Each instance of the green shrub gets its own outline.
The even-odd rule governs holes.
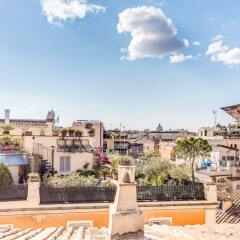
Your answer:
[[[109,160],[111,163],[111,167],[110,165],[111,171],[112,172],[113,172],[117,173],[118,171],[118,166],[121,165],[127,166],[131,166],[133,161],[133,158],[129,156],[125,156],[118,154],[110,154],[109,156]]]
[[[10,171],[9,170],[4,164],[0,163],[0,185],[9,185],[13,183],[13,179]]]
[[[189,177],[191,173],[191,171],[190,167],[189,167],[185,165],[180,165],[178,166],[172,166],[170,170],[170,175],[171,179],[178,183],[179,184],[186,184],[189,180],[190,182],[190,177]]]
[[[70,173],[72,174],[67,174],[63,176],[57,175],[55,175],[52,177],[45,179],[44,180],[45,185],[57,188],[74,187],[87,187],[96,186],[98,185],[98,181],[94,176],[90,176],[84,177],[86,176],[80,176],[79,173]]]
[[[102,182],[101,181],[100,186],[105,187],[116,187],[116,185],[112,182],[108,181],[106,182]]]
[[[164,184],[168,179],[169,177],[169,171],[171,167],[171,165],[168,161],[164,160],[162,160],[159,158],[152,158],[147,162],[149,163],[144,166],[144,173],[147,179],[152,185],[156,185],[156,186]]]

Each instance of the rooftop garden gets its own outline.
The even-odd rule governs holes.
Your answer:
[[[4,135],[4,136],[0,138],[0,151],[20,151],[21,149],[21,139],[19,138],[13,138],[12,136],[8,135]]]
[[[111,138],[116,139],[123,138],[121,139],[126,139],[128,138],[128,134],[126,133],[124,133],[119,130],[105,130],[104,133],[104,138],[107,139],[111,139]]]

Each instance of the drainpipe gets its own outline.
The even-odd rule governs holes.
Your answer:
[[[51,154],[52,168],[52,175],[54,172],[54,148],[56,147],[52,146],[51,147]]]

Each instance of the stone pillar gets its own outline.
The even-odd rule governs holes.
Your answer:
[[[216,184],[212,183],[207,183],[203,186],[205,186],[205,197],[207,201],[213,203],[217,203],[217,191]]]
[[[36,176],[33,177],[29,176],[28,183],[28,195],[27,199],[29,206],[34,205],[39,205],[40,203],[40,184],[39,175],[38,177]]]
[[[136,184],[134,183],[134,179],[131,178],[128,172],[134,172],[134,169],[129,166],[119,166],[119,173],[120,179],[119,177],[118,183],[117,190],[115,198],[114,203],[110,205],[109,218],[109,239],[144,239],[143,229],[144,225],[143,220],[143,216],[142,212],[138,208],[136,192]]]
[[[216,216],[217,198],[217,191],[216,184],[212,183],[207,183],[203,186],[205,186],[205,197],[207,201],[210,205],[205,210],[205,224],[215,224],[216,222]]]
[[[206,208],[205,211],[205,224],[209,225],[214,224],[216,224],[216,206],[212,207],[214,208]]]
[[[133,182],[131,183],[135,182],[135,166],[119,166],[118,169],[118,182],[123,183],[123,180],[126,172],[128,173],[130,178],[130,182]]]

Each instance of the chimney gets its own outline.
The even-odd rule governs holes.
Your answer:
[[[5,125],[9,125],[10,123],[10,110],[9,109],[5,109]]]

